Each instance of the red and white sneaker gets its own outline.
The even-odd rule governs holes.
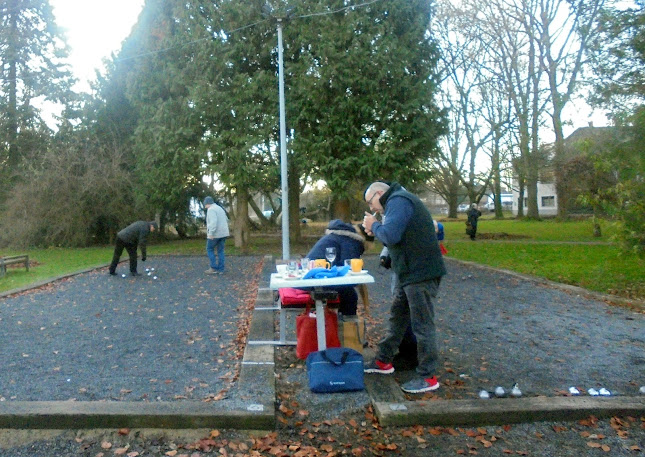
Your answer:
[[[437,380],[436,376],[433,376],[429,378],[416,378],[402,385],[401,388],[404,392],[411,393],[419,393],[436,390],[441,386]]]
[[[364,370],[365,373],[369,373],[390,374],[395,371],[393,365],[390,363],[384,363],[378,360],[374,359],[373,361],[365,365]]]

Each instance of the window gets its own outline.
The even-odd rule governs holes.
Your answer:
[[[555,207],[555,197],[553,196],[543,196],[541,199],[542,203],[542,207]]]
[[[523,200],[523,204],[524,202],[523,207],[526,208],[528,207],[528,198],[526,197],[525,196]]]

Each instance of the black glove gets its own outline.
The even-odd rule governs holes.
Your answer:
[[[146,260],[146,256],[142,256],[142,259],[141,259],[144,263]]]
[[[380,265],[384,267],[386,269],[390,269],[391,267],[391,258],[388,254],[388,256],[381,256],[380,259]]]

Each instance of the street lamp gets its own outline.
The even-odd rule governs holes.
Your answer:
[[[282,26],[290,17],[294,8],[287,9],[285,14],[281,16],[277,16],[273,15],[273,7],[267,3],[262,9],[263,15],[272,17],[276,20],[278,41],[279,92],[280,141],[281,184],[282,202],[282,243],[283,259],[287,261],[290,257],[289,234],[289,210],[288,187],[288,174],[287,161],[286,138],[285,104],[284,87]]]

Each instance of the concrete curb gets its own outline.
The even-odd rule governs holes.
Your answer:
[[[259,403],[249,403],[246,410],[238,409],[228,409],[223,407],[226,402],[211,403],[199,402],[160,402],[156,403],[136,402],[95,402],[52,401],[48,402],[0,402],[0,428],[7,429],[84,429],[107,428],[160,428],[181,429],[204,428],[231,428],[259,430],[270,430],[275,427],[273,405],[268,408]]]
[[[645,414],[645,397],[534,397],[530,398],[508,398],[484,400],[447,400],[391,402],[373,402],[374,409],[381,425],[386,426],[438,425],[445,426],[468,425],[499,425],[515,423],[550,421],[571,421],[593,416],[600,418],[605,418],[617,415],[628,415],[638,417]]]
[[[476,399],[408,401],[393,376],[376,375],[365,375],[365,384],[380,424],[384,426],[409,426],[418,425],[435,426],[498,425],[546,421],[573,421],[593,415],[600,418],[622,415],[640,416],[645,414],[645,396],[633,397],[592,397],[588,396],[558,397],[495,398],[487,400]]]

